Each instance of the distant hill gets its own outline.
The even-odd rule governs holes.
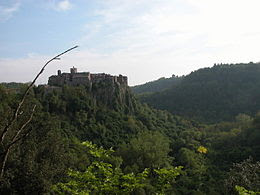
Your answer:
[[[176,85],[164,91],[151,94],[142,95],[140,98],[142,102],[146,102],[156,108],[168,110],[172,113],[199,120],[205,122],[217,122],[225,120],[231,120],[240,113],[254,114],[260,110],[260,63],[249,63],[247,64],[226,64],[216,65],[211,68],[206,68],[200,69],[186,76]]]
[[[24,83],[10,82],[11,83],[2,82],[4,83],[0,83],[1,85],[9,89],[17,89],[26,84]]]
[[[174,86],[175,85],[179,84],[183,77],[179,77],[174,75],[172,77],[168,78],[163,77],[157,80],[145,83],[146,84],[139,85],[132,87],[131,88],[133,92],[137,94],[144,93],[150,93],[159,92]]]

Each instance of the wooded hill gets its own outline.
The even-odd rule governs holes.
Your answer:
[[[139,102],[127,87],[125,90],[110,90],[104,85],[94,86],[92,91],[83,86],[74,87],[64,86],[58,90],[48,90],[43,86],[34,87],[27,97],[19,117],[6,136],[6,140],[0,148],[1,160],[4,146],[8,145],[7,141],[12,138],[17,127],[25,121],[31,113],[32,105],[36,104],[36,112],[26,130],[31,132],[14,145],[7,160],[4,176],[0,181],[0,194],[117,194],[236,194],[235,185],[241,186],[240,191],[244,189],[258,191],[260,186],[259,172],[260,168],[260,115],[251,115],[239,114],[232,122],[222,122],[212,125],[208,125],[172,114],[167,111],[157,110]],[[21,85],[19,90],[14,92],[7,89],[8,85],[0,85],[0,132],[12,116],[26,85]],[[222,66],[217,66],[212,69],[226,68]],[[197,73],[192,73],[194,80]],[[227,68],[233,67],[228,64]]]
[[[210,122],[216,122],[234,120],[235,116],[241,113],[252,115],[256,114],[260,109],[260,63],[249,63],[247,64],[226,64],[216,65],[211,68],[205,68],[195,71],[181,79],[181,81],[176,84],[176,83],[167,89],[162,87],[160,92],[149,94],[144,94],[139,96],[141,101],[147,103],[155,108],[160,109],[167,110],[171,113],[209,123]],[[157,83],[161,82],[159,80],[148,86],[151,88],[155,87],[157,90]],[[134,87],[134,92],[138,91]],[[144,89],[145,85],[141,87]]]
[[[163,77],[159,79],[154,81],[148,82],[144,84],[131,87],[132,91],[137,94],[148,93],[160,92],[164,90],[172,87],[179,84],[180,81],[182,80],[183,76],[181,77],[177,77],[179,76],[172,75],[172,77],[168,78]]]

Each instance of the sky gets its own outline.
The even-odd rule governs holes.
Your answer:
[[[45,62],[54,56],[71,47],[78,45],[78,48],[65,55],[59,60],[49,64],[37,82],[39,84],[47,83],[48,77],[56,73],[58,69],[68,73],[71,66],[77,67],[79,72],[104,73],[115,75],[122,74],[128,76],[129,85],[137,85],[163,77],[171,77],[172,74],[181,76],[203,67],[210,67],[217,63],[260,62],[260,27],[259,23],[260,13],[260,0],[254,0],[0,0],[0,82],[30,82],[39,71]]]

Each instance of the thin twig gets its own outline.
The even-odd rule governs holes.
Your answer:
[[[0,181],[1,183],[1,179],[2,179],[4,175],[4,171],[7,160],[10,150],[10,147],[8,150],[7,149],[3,155],[3,160],[0,172]]]
[[[19,137],[23,130],[31,121],[33,117],[36,106],[37,105],[34,105],[30,116],[28,120],[24,123],[23,124],[21,127],[16,133],[11,140],[12,140],[10,144],[9,143],[8,147],[14,145],[12,144],[16,143],[19,138]]]
[[[3,157],[0,162],[1,167],[0,168],[0,180],[2,179],[4,175],[4,171],[6,163],[11,147],[20,140],[27,136],[30,132],[32,130],[27,131],[26,133],[23,133],[24,128],[31,122],[36,106],[35,104],[33,108],[32,112],[28,120],[24,123],[22,125],[10,141],[10,143],[5,147],[4,148],[4,143],[5,137],[9,130],[11,126],[13,126],[16,121],[17,121],[21,108],[30,90],[31,90],[39,76],[42,74],[47,65],[51,62],[55,60],[60,60],[60,58],[59,57],[72,50],[77,48],[79,46],[75,46],[59,54],[48,61],[46,62],[40,71],[36,76],[31,83],[26,89],[26,90],[23,95],[21,100],[16,108],[14,113],[10,121],[8,121],[0,135],[0,143],[3,147],[3,152],[0,154],[4,156]]]
[[[11,121],[6,125],[4,129],[0,135],[0,142],[2,145],[5,137],[5,136],[9,129],[14,123],[17,120],[18,114],[24,102],[26,97],[30,90],[33,86],[38,78],[43,72],[46,66],[51,62],[55,60],[59,60],[60,59],[59,57],[72,50],[77,48],[79,46],[75,46],[59,54],[48,61],[45,64],[40,71],[36,76],[32,82],[27,88],[24,94],[23,95],[22,99],[19,103],[16,109]]]

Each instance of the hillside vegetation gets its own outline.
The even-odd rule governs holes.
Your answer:
[[[230,64],[216,65],[211,68],[205,68],[197,70],[186,76],[177,84],[165,90],[151,94],[143,94],[140,98],[141,101],[147,103],[155,108],[160,109],[167,110],[172,113],[175,114],[205,122],[216,122],[232,120],[240,113],[252,115],[256,114],[260,107],[260,64],[250,63],[248,64]]]
[[[258,191],[260,187],[259,178],[260,162],[260,114],[252,115],[238,114],[232,122],[222,122],[212,125],[206,125],[191,119],[185,119],[169,112],[155,109],[138,101],[127,87],[123,89],[100,84],[94,87],[90,91],[88,87],[82,86],[75,87],[65,86],[58,89],[47,89],[43,86],[34,87],[27,97],[18,119],[5,139],[11,139],[15,130],[30,115],[33,103],[37,106],[32,121],[25,129],[31,133],[16,143],[10,152],[6,165],[4,177],[0,182],[0,194],[121,194],[237,194],[236,189]],[[7,90],[6,86],[0,85],[0,132],[11,117],[24,89],[25,85],[14,91]],[[3,149],[8,143],[4,142],[0,149],[1,159],[3,154]],[[257,73],[254,63],[252,66],[240,65],[247,70],[250,66]],[[218,66],[213,68],[219,69],[231,68],[232,66]],[[191,80],[197,80],[196,74],[200,71],[191,74]],[[186,77],[180,84],[190,83]],[[207,73],[211,69],[199,70]],[[252,80],[258,80],[252,76]]]
[[[154,81],[148,82],[144,84],[131,87],[132,91],[137,94],[148,93],[150,93],[159,92],[174,86],[179,84],[183,77],[179,77],[174,75],[171,76],[173,77],[167,78],[163,77],[159,79]]]

